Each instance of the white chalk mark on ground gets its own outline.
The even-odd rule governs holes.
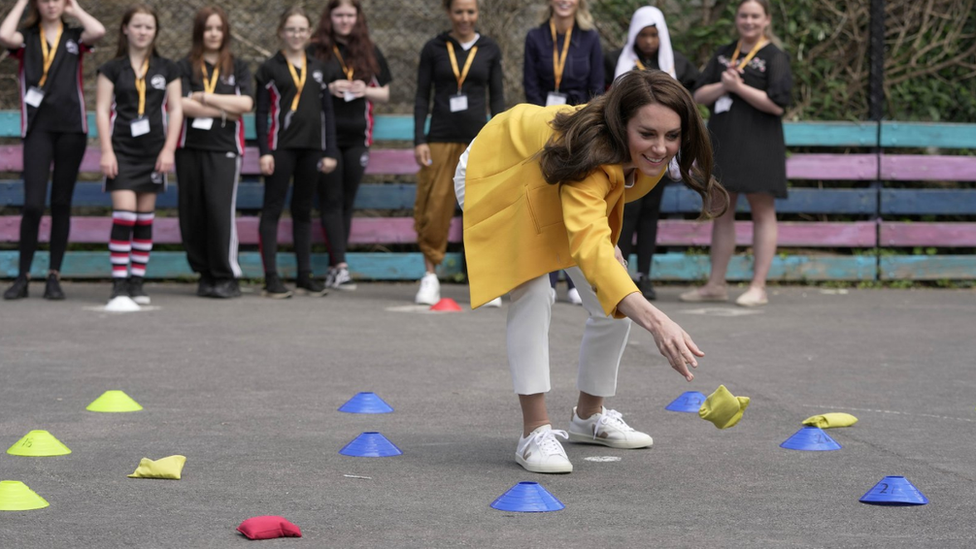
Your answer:
[[[913,416],[937,419],[954,420],[975,423],[976,419],[948,416],[944,416],[933,414],[919,413],[903,412],[891,410],[855,408],[840,406],[830,406],[810,404],[800,404],[805,407],[847,411],[868,412],[895,415]]]
[[[437,312],[435,311],[431,311],[429,305],[407,305],[403,306],[399,306],[387,307],[385,310],[389,312],[412,313],[419,314],[432,314]]]
[[[820,293],[824,295],[848,295],[850,290],[845,289],[820,289]]]
[[[372,478],[373,477],[354,475],[344,474],[342,475],[346,478],[359,479],[371,480]]]
[[[160,310],[162,308],[159,306],[139,306],[139,310],[125,311],[118,311],[106,310],[105,306],[96,306],[92,307],[84,307],[83,309],[87,311],[102,312],[102,313],[119,314],[136,313],[154,311]]]
[[[621,458],[616,456],[592,456],[584,458],[584,460],[594,462],[604,463],[609,462],[614,462],[621,461]]]
[[[733,317],[761,314],[765,311],[758,309],[748,309],[739,307],[735,308],[723,307],[708,307],[710,308],[691,309],[679,311],[683,313],[700,315],[724,317]]]

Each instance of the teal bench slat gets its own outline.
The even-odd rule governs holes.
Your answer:
[[[880,280],[976,280],[976,256],[970,255],[947,255],[931,256],[910,255],[906,256],[882,256],[879,262]]]
[[[954,149],[971,149],[976,148],[976,124],[931,123],[919,122],[882,122],[880,143],[882,147],[936,147]]]
[[[826,146],[849,147],[873,147],[878,141],[878,127],[876,122],[829,122],[783,122],[784,135],[787,146],[806,146],[813,147]]]
[[[882,189],[880,195],[880,211],[882,215],[976,215],[976,192],[972,189]]]
[[[425,272],[423,255],[419,253],[348,253],[347,258],[351,272],[357,279],[382,280],[419,280]],[[108,252],[75,252],[67,253],[61,271],[64,278],[75,279],[109,278],[111,274]],[[171,279],[195,276],[189,267],[184,252],[153,252],[148,267],[146,277],[150,279]],[[238,255],[245,278],[263,278],[264,273],[259,252],[243,252]],[[12,278],[18,275],[18,251],[0,251],[0,278]],[[450,252],[436,271],[441,278],[452,277],[461,272],[462,258],[460,253]],[[32,266],[31,275],[35,280],[43,280],[47,273],[50,255],[45,251],[38,251]],[[279,272],[286,278],[294,278],[297,269],[293,253],[280,253],[277,257]],[[323,274],[328,270],[328,254],[312,254],[312,267],[316,273]]]
[[[769,280],[790,281],[820,281],[835,280],[864,281],[877,279],[877,265],[874,256],[815,256],[793,255],[785,257],[776,256],[773,260],[769,276]],[[710,267],[709,257],[696,255],[691,256],[678,253],[655,254],[652,261],[652,277],[657,280],[686,281],[706,280],[709,275]],[[736,255],[731,259],[726,278],[731,281],[749,281],[752,276],[752,256]],[[636,256],[632,256],[629,262],[633,275],[636,263]]]

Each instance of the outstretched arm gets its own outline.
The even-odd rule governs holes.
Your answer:
[[[16,49],[21,47],[24,43],[24,38],[22,33],[17,30],[18,24],[29,1],[30,0],[18,0],[0,25],[0,46],[10,49]]]

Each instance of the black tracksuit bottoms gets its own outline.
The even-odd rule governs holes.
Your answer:
[[[345,256],[350,236],[355,198],[369,159],[369,149],[364,144],[348,147],[341,147],[336,169],[329,174],[320,174],[318,181],[318,192],[321,214],[321,223],[329,253],[329,265],[334,266],[347,261]]]
[[[322,151],[318,149],[280,149],[272,152],[274,159],[274,174],[265,177],[264,201],[259,224],[259,234],[262,259],[266,275],[277,272],[276,260],[278,224],[287,194],[290,182],[294,176],[294,185],[290,209],[293,227],[293,241],[298,273],[311,272],[311,209],[319,173],[318,164],[322,157]]]
[[[192,270],[214,280],[241,278],[242,272],[238,260],[238,237],[236,223],[236,198],[241,166],[241,158],[237,153],[192,149],[178,149],[175,156],[175,165],[178,178],[178,203],[180,228],[184,247]]]

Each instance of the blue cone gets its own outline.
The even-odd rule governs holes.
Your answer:
[[[402,451],[379,432],[364,432],[340,450],[339,454],[355,457],[385,457],[401,455]]]
[[[491,504],[492,508],[504,511],[519,512],[545,512],[562,510],[566,507],[537,482],[519,482],[498,498]]]
[[[904,476],[886,476],[858,501],[869,504],[898,506],[905,505],[925,505],[930,501],[909,481]]]
[[[793,450],[812,451],[828,451],[841,449],[842,447],[821,429],[817,427],[805,426],[780,445],[780,447]]]
[[[391,413],[394,411],[384,400],[372,392],[360,392],[348,401],[337,410],[348,413],[372,414]]]
[[[666,408],[666,410],[676,412],[697,413],[707,398],[703,393],[695,391],[687,391],[672,402]]]

